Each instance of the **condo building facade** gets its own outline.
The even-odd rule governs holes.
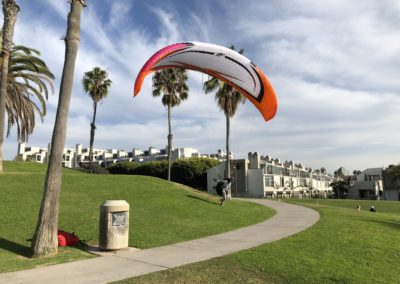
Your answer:
[[[146,150],[142,150],[134,148],[129,152],[124,150],[112,149],[93,149],[93,158],[92,162],[97,163],[102,166],[106,167],[111,164],[124,161],[142,163],[167,159],[167,153],[166,149],[158,149],[154,147],[150,147]],[[78,168],[85,163],[89,163],[89,148],[83,148],[82,144],[76,144],[75,148],[64,148],[62,163],[63,167],[72,168]],[[25,161],[28,160],[40,163],[48,163],[50,154],[51,144],[46,147],[36,147],[28,146],[24,143],[19,143],[18,148],[18,159]],[[178,159],[196,157],[210,157],[221,161],[226,159],[226,156],[223,151],[218,150],[216,154],[200,154],[198,150],[191,148],[185,147],[183,148],[176,148],[172,150],[171,157],[173,161]]]
[[[263,197],[277,198],[296,197],[302,198],[309,197],[328,197],[332,196],[332,188],[330,185],[334,178],[331,174],[328,174],[324,168],[315,170],[305,167],[301,164],[296,164],[291,161],[282,162],[278,159],[274,159],[267,156],[261,156],[258,152],[252,153],[250,152],[247,159],[237,160],[233,160],[231,164],[231,174],[234,178],[231,186],[232,190],[232,195],[254,197],[258,198]],[[225,176],[225,162],[207,171],[208,193],[215,193],[214,187],[215,181]]]

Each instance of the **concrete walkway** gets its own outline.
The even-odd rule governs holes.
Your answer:
[[[319,218],[318,212],[307,208],[275,201],[250,199],[249,200],[275,209],[277,213],[271,218],[261,223],[232,231],[199,239],[151,249],[120,252],[114,255],[43,267],[22,271],[0,274],[0,283],[106,283],[153,272],[210,259],[250,248],[295,234],[315,224]]]

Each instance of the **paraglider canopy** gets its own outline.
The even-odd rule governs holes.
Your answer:
[[[149,74],[160,69],[173,68],[181,68],[199,71],[215,77],[225,82],[233,87],[253,103],[261,113],[266,121],[271,119],[275,116],[277,109],[277,99],[273,88],[269,81],[262,71],[253,63],[247,58],[235,51],[225,47],[206,43],[194,42],[185,42],[173,44],[163,48],[154,54],[144,65],[136,78],[134,90],[134,97],[139,93],[144,79]]]

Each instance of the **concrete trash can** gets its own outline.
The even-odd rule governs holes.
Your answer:
[[[129,233],[129,205],[126,201],[122,200],[106,200],[101,204],[100,209],[99,237],[99,248],[102,250],[114,250],[123,249],[128,247]]]

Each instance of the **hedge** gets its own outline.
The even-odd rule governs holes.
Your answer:
[[[168,165],[168,161],[164,160],[160,161],[148,162],[141,164],[140,164],[133,170],[132,174],[137,175],[143,175],[156,177],[164,179],[167,179]]]
[[[219,164],[220,162],[214,159],[208,158],[191,158],[187,159],[180,159],[176,161],[172,164],[171,173],[171,180],[176,182],[181,183],[194,188],[206,191],[207,189],[207,170]]]
[[[106,169],[102,167],[97,163],[91,163],[93,164],[86,163],[82,163],[81,165],[80,163],[79,170],[81,171],[92,174],[106,174],[110,173]]]
[[[126,175],[133,174],[135,168],[139,165],[133,162],[126,161],[124,162],[119,162],[109,165],[111,166],[106,167],[110,174],[124,174]]]
[[[173,162],[171,168],[171,180],[197,189],[207,191],[207,170],[219,164],[220,162],[214,159],[208,158],[190,158],[188,159],[180,159]],[[147,162],[142,164],[138,164],[130,162],[122,162],[111,165],[106,169],[112,174],[122,174],[143,175],[156,177],[164,179],[167,179],[168,165],[168,160],[163,160],[161,161]]]

